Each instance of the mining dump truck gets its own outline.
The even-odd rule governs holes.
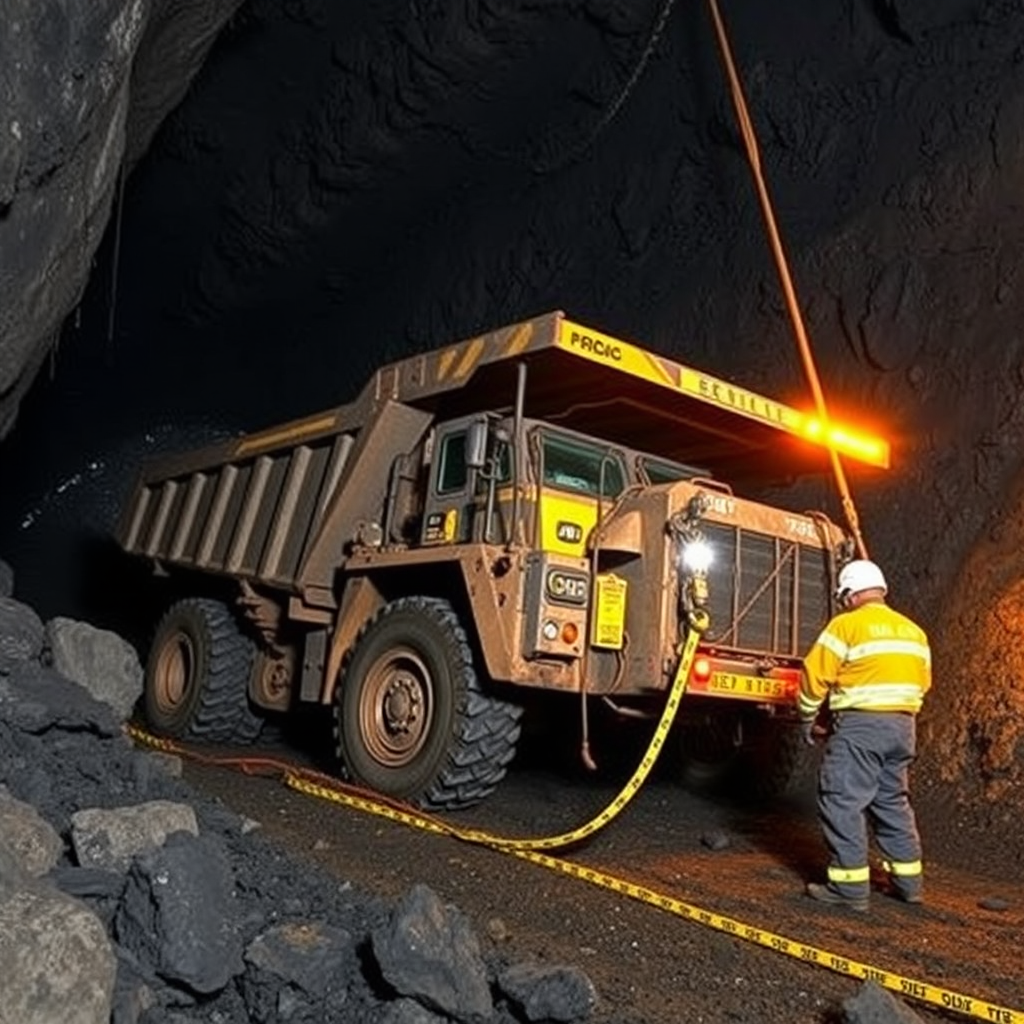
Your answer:
[[[834,576],[850,548],[849,537],[823,514],[790,511],[745,498],[742,490],[828,468],[828,444],[867,464],[887,465],[885,442],[822,424],[800,411],[552,313],[383,366],[350,404],[145,466],[117,530],[123,549],[149,560],[168,585],[169,601],[147,658],[143,702],[148,728],[165,737],[221,742],[254,740],[267,712],[292,712],[306,701],[332,708],[337,759],[345,778],[429,810],[468,807],[493,791],[516,752],[523,706],[556,708],[600,701],[627,716],[658,715],[674,678],[684,635],[699,622],[702,633],[678,716],[680,764],[696,774],[751,750],[759,750],[758,782],[781,778],[791,763],[800,659],[830,614]],[[576,715],[559,731],[567,744],[580,737]]]

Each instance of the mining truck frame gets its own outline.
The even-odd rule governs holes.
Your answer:
[[[831,424],[827,429],[797,409],[570,320],[557,311],[381,367],[351,404],[147,465],[125,508],[117,538],[126,551],[150,560],[177,594],[158,628],[146,668],[145,709],[150,726],[166,736],[248,741],[258,733],[261,711],[287,712],[301,701],[332,705],[338,758],[351,779],[426,807],[462,807],[490,793],[516,752],[523,690],[555,690],[603,700],[620,711],[656,708],[669,689],[685,630],[697,617],[709,620],[688,684],[682,733],[698,739],[695,765],[716,763],[709,740],[723,733],[726,750],[767,734],[769,749],[784,748],[779,727],[793,716],[801,655],[831,612],[831,581],[850,539],[823,515],[797,513],[741,497],[738,490],[827,468],[828,444],[871,466],[888,465],[886,443]]]

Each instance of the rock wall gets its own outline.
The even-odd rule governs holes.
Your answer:
[[[5,0],[0,38],[0,268],[0,440],[12,429],[19,404],[59,336],[63,323],[81,299],[114,204],[122,167],[130,169],[145,149],[164,116],[177,103],[204,60],[220,28],[242,0],[82,0],[56,5],[23,0]]]

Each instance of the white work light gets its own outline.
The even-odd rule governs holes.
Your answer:
[[[692,573],[703,573],[708,570],[713,560],[713,550],[707,542],[702,540],[692,540],[685,543],[682,548],[681,555],[682,565]]]

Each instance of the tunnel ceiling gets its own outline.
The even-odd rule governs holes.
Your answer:
[[[323,0],[76,0],[57,5],[5,0],[0,49],[0,393],[0,459],[10,475],[48,466],[65,473],[97,447],[160,422],[202,420],[222,430],[257,427],[351,399],[377,364],[551,309],[801,406],[809,403],[705,3],[680,0],[378,0],[351,5]],[[1024,432],[1024,281],[1022,275],[1024,155],[1024,14],[1015,0],[841,0],[828,4],[720,0],[761,144],[761,156],[827,392],[837,410],[890,436],[895,470],[851,476],[872,553],[888,565],[904,606],[934,627],[958,619],[957,573],[1004,519],[1012,515]]]

